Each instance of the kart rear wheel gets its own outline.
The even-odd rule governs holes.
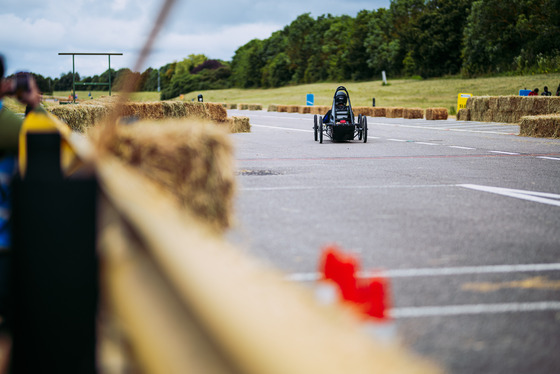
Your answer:
[[[362,114],[359,114],[358,119],[358,128],[359,126],[358,133],[358,140],[360,140],[361,141],[363,137],[363,130],[362,132],[363,124],[363,119]]]
[[[367,117],[364,116],[363,119],[362,131],[363,141],[365,143],[367,142],[368,128],[367,121]]]
[[[320,128],[319,135],[319,141],[322,145],[323,141],[323,128],[324,130],[322,118],[323,117],[319,116],[319,124]]]
[[[314,133],[314,140],[317,141],[318,139],[318,128],[317,119],[317,115],[314,115],[314,127],[313,125]]]

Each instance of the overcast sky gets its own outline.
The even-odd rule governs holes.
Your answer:
[[[163,2],[158,0],[3,0],[0,9],[0,52],[6,60],[8,75],[17,71],[30,71],[53,78],[72,70],[72,56],[58,56],[58,52],[123,52],[124,56],[111,56],[111,67],[117,70],[123,67],[134,67],[138,51],[142,47]],[[142,70],[150,66],[156,68],[174,61],[179,61],[191,54],[204,54],[208,57],[230,61],[236,49],[254,38],[263,39],[292,22],[298,15],[309,12],[313,18],[323,14],[355,16],[362,9],[389,8],[390,0],[193,0],[177,0],[171,14],[157,40],[153,51]],[[83,76],[93,76],[107,70],[107,56],[75,56],[76,70]]]

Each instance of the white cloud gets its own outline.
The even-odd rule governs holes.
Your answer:
[[[236,49],[254,38],[263,39],[270,37],[271,33],[282,27],[280,25],[259,23],[253,23],[223,27],[214,31],[205,33],[183,34],[171,32],[161,37],[157,45],[158,51],[174,51],[185,57],[191,54],[204,54],[210,58],[216,58],[230,61]]]
[[[123,52],[124,56],[111,58],[111,68],[133,67],[137,52],[142,46],[159,11],[162,1],[152,0],[139,1],[119,0],[20,0],[4,2],[0,16],[0,51],[7,59],[9,73],[25,69],[47,76],[56,77],[71,70],[71,58],[67,56],[58,56],[58,52]],[[390,6],[390,0],[292,0],[279,1],[275,0],[207,0],[200,2],[178,0],[154,47],[154,51],[148,61],[148,66],[159,67],[175,60],[180,61],[191,53],[204,54],[210,58],[230,60],[239,47],[254,38],[263,39],[292,22],[298,15],[308,12],[314,17],[326,13],[355,15],[361,9],[373,9]],[[83,75],[101,74],[107,68],[106,57],[76,57],[76,69]]]

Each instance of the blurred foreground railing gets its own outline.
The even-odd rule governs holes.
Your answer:
[[[310,374],[315,373],[429,373],[440,372],[434,366],[393,344],[381,343],[364,333],[360,324],[348,312],[333,306],[319,305],[308,291],[284,280],[283,276],[247,257],[224,241],[220,235],[177,207],[172,198],[145,178],[110,155],[96,154],[83,138],[74,138],[64,133],[65,140],[85,164],[80,170],[92,169],[99,189],[96,218],[96,238],[97,254],[100,264],[100,303],[97,334],[97,372],[192,373]],[[62,268],[52,269],[51,275],[73,283],[73,278],[63,274],[73,265],[69,263]],[[67,235],[66,220],[56,222],[57,235]],[[97,301],[96,290],[86,290],[92,301]],[[111,365],[121,353],[127,356],[117,365]],[[56,372],[87,372],[65,368]],[[55,306],[45,303],[42,307],[56,310]]]

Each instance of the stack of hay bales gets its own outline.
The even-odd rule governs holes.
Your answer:
[[[424,110],[420,108],[405,108],[403,111],[403,118],[408,119],[420,119],[424,117]]]
[[[57,106],[49,107],[47,110],[65,122],[73,131],[84,132],[87,128],[91,127],[96,123],[103,121],[109,115],[109,107],[102,105],[89,105],[85,106],[77,105],[66,105],[62,106]]]
[[[386,115],[384,115],[388,118],[402,118],[403,116],[403,112],[404,108],[400,107],[390,107],[386,108]]]
[[[523,117],[549,114],[560,113],[560,97],[533,96],[529,97],[519,96],[505,96],[497,97],[484,96],[480,97],[472,97],[468,99],[465,110],[457,116],[457,120],[487,121],[491,121],[507,123],[519,123]]]
[[[278,105],[274,104],[270,104],[267,108],[267,111],[270,112],[277,112],[278,110]]]
[[[520,135],[524,136],[543,137],[560,138],[560,114],[549,114],[551,115],[526,116],[521,119],[520,128]]]
[[[426,120],[447,120],[448,118],[448,112],[446,108],[427,108],[425,112]]]
[[[227,121],[227,112],[223,105],[218,103],[187,102],[175,101],[141,102],[131,102],[117,103],[116,99],[109,100],[105,99],[101,100],[91,100],[97,103],[88,102],[86,105],[68,105],[52,107],[48,108],[49,111],[57,116],[69,125],[73,130],[83,132],[88,128],[104,120],[111,111],[119,117],[127,119],[131,118],[135,120],[159,120],[173,118],[183,118],[187,117],[213,121],[219,124],[228,124],[235,123],[235,121]]]
[[[235,177],[233,159],[233,148],[227,131],[203,121],[181,120],[171,120],[169,121],[141,121],[128,126],[111,126],[110,129],[101,127],[93,131],[91,138],[99,149],[110,152],[158,184],[163,189],[172,193],[180,205],[191,210],[194,214],[222,231],[231,226],[233,218],[233,198],[235,190]]]

